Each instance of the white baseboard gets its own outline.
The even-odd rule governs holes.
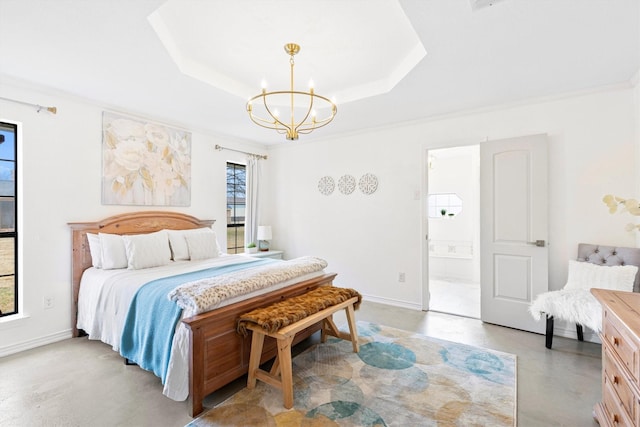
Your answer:
[[[577,340],[577,334],[575,324],[568,324],[565,322],[558,322],[556,319],[554,326],[554,336],[559,336],[572,339]],[[598,334],[591,330],[583,326],[583,335],[584,341],[601,344],[601,341]]]
[[[421,304],[412,303],[408,303],[408,302],[391,299],[373,296],[363,294],[363,300],[383,304],[420,311],[422,310]]]
[[[72,337],[72,332],[70,329],[46,336],[4,347],[0,347],[0,357],[2,357],[17,353],[34,348],[53,343],[67,339]]]

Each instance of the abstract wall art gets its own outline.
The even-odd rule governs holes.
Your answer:
[[[102,159],[102,204],[107,205],[187,206],[191,205],[191,132],[137,118],[109,112],[103,112]]]

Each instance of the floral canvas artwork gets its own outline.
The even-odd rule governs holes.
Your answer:
[[[191,133],[186,131],[159,124],[108,112],[103,112],[103,150],[102,203],[106,205],[190,206],[191,193]]]

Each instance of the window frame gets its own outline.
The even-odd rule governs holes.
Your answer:
[[[14,259],[13,274],[2,274],[0,271],[0,278],[5,277],[13,276],[14,302],[14,311],[10,312],[2,312],[0,309],[0,318],[17,315],[20,314],[20,301],[18,267],[18,185],[19,167],[18,148],[20,132],[19,124],[5,120],[0,120],[0,129],[4,130],[9,127],[9,132],[13,132],[13,159],[0,158],[0,162],[13,162],[13,231],[4,231],[0,228],[0,238],[13,238],[13,253]],[[9,198],[12,196],[0,195],[0,199]],[[1,144],[7,143],[7,140],[0,143]]]
[[[245,250],[244,236],[246,221],[246,217],[243,217],[243,221],[240,223],[236,221],[230,221],[227,215],[227,254],[243,253]],[[232,185],[236,186],[241,185],[244,189],[245,211],[246,213],[246,165],[238,162],[228,161],[226,163],[226,188],[227,186],[226,194],[226,205],[228,209],[230,205],[229,186]],[[234,170],[239,169],[244,170],[244,174],[245,180],[244,184],[230,183],[230,173],[229,175],[230,165]],[[234,228],[234,245],[230,246],[229,238],[230,232],[229,228]],[[238,240],[238,234],[237,229],[241,227],[244,229],[240,243]],[[237,192],[233,190],[233,206],[240,205],[242,204],[236,204]],[[232,173],[234,179],[238,174]],[[231,218],[235,218],[238,217],[232,214]]]

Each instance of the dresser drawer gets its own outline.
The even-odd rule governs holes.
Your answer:
[[[622,362],[635,382],[638,383],[638,343],[632,337],[623,324],[609,311],[604,312],[602,339],[608,344],[608,347],[614,352]]]
[[[638,408],[632,387],[629,383],[626,377],[610,354],[608,348],[605,348],[603,355],[603,380],[605,384],[610,386],[617,396],[623,408],[631,419],[636,419]]]
[[[591,292],[602,305],[603,313],[602,331],[600,336],[602,341],[602,401],[596,404],[594,408],[594,414],[601,427],[640,426],[640,293],[591,288]]]
[[[603,402],[606,415],[606,420],[599,420],[601,425],[605,422],[607,425],[618,426],[634,426],[634,423],[623,407],[616,393],[612,388],[609,383],[603,384]]]

